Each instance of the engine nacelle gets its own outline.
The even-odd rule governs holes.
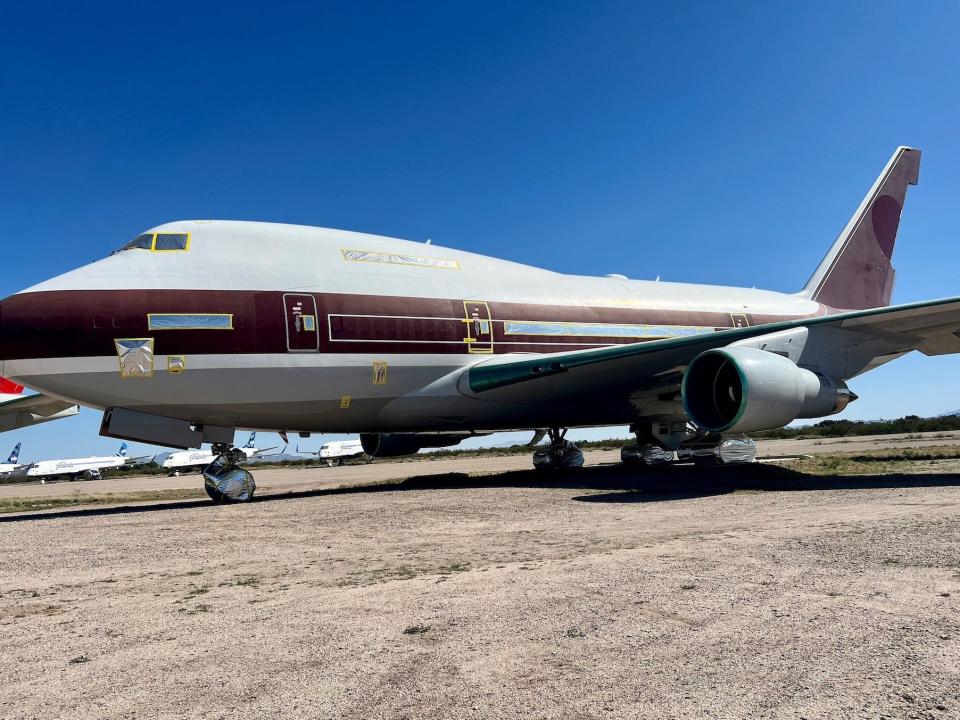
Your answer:
[[[856,397],[842,381],[837,381],[823,374],[799,367],[788,358],[760,349],[745,347],[730,347],[709,350],[696,357],[687,368],[682,382],[682,401],[689,418],[699,427],[710,432],[723,433],[748,432],[782,427],[799,418],[821,417],[842,411]]]
[[[360,439],[363,450],[367,455],[378,458],[403,456],[414,454],[424,448],[434,448],[455,446],[471,434],[412,433],[360,433]]]

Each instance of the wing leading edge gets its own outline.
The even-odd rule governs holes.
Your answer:
[[[885,307],[721,331],[711,334],[627,344],[573,352],[517,357],[506,356],[472,366],[468,372],[469,387],[476,394],[581,369],[606,369],[617,374],[626,372],[633,376],[622,380],[642,384],[641,376],[686,366],[699,352],[776,332],[798,328],[839,330],[847,332],[833,341],[843,346],[845,342],[861,345],[865,336],[869,338],[876,357],[897,355],[914,350],[930,355],[960,353],[960,297]],[[602,385],[618,384],[617,378],[606,375]]]

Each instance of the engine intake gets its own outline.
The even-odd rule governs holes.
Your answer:
[[[688,366],[683,378],[681,395],[684,407],[690,419],[699,427],[710,432],[725,433],[757,431],[782,427],[799,418],[813,418],[838,413],[858,397],[841,381],[837,381],[822,373],[799,367],[788,358],[760,349],[745,347],[730,347],[710,350],[699,355]]]
[[[435,448],[455,446],[471,434],[413,433],[360,433],[360,439],[364,452],[371,457],[395,457],[414,454],[424,448]]]

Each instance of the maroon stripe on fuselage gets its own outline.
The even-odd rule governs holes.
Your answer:
[[[79,290],[23,293],[6,298],[0,305],[0,359],[113,356],[116,338],[154,337],[157,354],[287,353],[287,324],[283,291],[142,290]],[[320,352],[467,354],[464,300],[315,293]],[[539,336],[505,335],[502,320],[585,323],[619,323],[727,328],[735,324],[729,313],[488,302],[492,322],[494,352],[549,352],[571,350],[597,344],[637,343],[638,338]],[[234,330],[148,330],[147,313],[228,313],[233,315]],[[328,316],[376,316],[356,325],[346,334],[343,326],[330,330]],[[785,317],[739,316],[752,325],[781,320]]]

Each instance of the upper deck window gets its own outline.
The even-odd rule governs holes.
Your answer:
[[[147,233],[140,235],[122,247],[117,252],[132,249],[146,249],[154,252],[179,251],[185,251],[189,249],[190,241],[190,233]]]

